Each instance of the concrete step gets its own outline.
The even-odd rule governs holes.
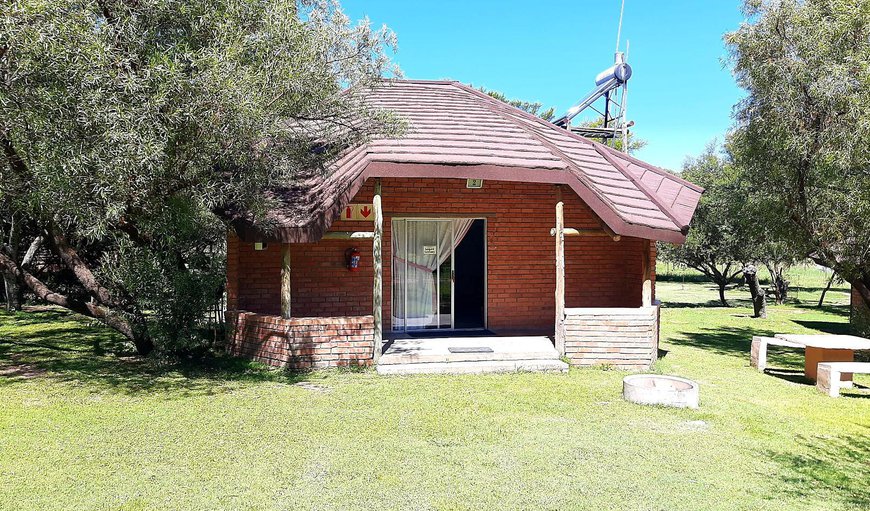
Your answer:
[[[421,363],[441,363],[540,360],[558,360],[559,356],[552,343],[545,337],[512,337],[490,338],[463,338],[401,339],[394,340],[388,349],[380,358],[379,365],[391,365]],[[464,353],[450,353],[450,347],[459,348],[484,347],[490,348],[492,352]]]
[[[377,372],[383,375],[441,374],[473,374],[519,372],[568,372],[568,365],[560,359],[545,359],[499,360],[471,361],[443,362],[406,363],[400,364],[388,364],[378,363]]]
[[[395,365],[419,363],[447,363],[470,362],[503,361],[536,360],[543,360],[558,359],[558,353],[554,350],[549,351],[509,352],[471,353],[414,353],[410,354],[394,353],[387,353],[381,356],[378,364],[385,365]]]

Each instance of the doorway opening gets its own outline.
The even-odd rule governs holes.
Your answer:
[[[486,325],[486,224],[484,219],[465,218],[447,219],[397,219],[392,219],[392,330],[398,331],[461,329],[484,329]]]

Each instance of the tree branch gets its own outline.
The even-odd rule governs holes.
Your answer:
[[[21,269],[28,269],[31,264],[34,257],[36,253],[42,245],[44,241],[44,237],[40,235],[35,238],[31,243],[22,260],[21,265]]]
[[[48,229],[54,248],[66,266],[72,271],[79,283],[83,286],[85,290],[101,303],[106,305],[123,309],[129,308],[129,301],[115,298],[107,288],[101,285],[93,273],[87,265],[80,257],[74,248],[70,246],[66,238],[53,223]]]
[[[146,355],[153,349],[153,345],[147,337],[143,339],[141,335],[137,335],[137,331],[127,319],[108,308],[92,302],[84,302],[53,291],[40,280],[25,270],[21,269],[16,263],[5,254],[0,251],[0,268],[11,274],[18,280],[22,282],[42,300],[68,309],[83,315],[97,319],[119,332],[132,341],[140,354]]]

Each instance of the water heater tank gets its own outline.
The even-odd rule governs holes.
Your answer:
[[[632,74],[632,68],[626,63],[619,63],[603,71],[596,76],[595,81],[595,85],[600,85],[609,81],[615,79],[620,83],[626,83]]]

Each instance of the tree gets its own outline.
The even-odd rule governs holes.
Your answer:
[[[477,89],[493,98],[520,109],[526,112],[539,117],[547,121],[552,121],[555,117],[555,107],[550,107],[545,110],[541,110],[542,106],[542,102],[532,102],[516,99],[510,99],[503,93],[498,91],[486,89],[484,86]]]
[[[388,29],[373,30],[366,21],[353,26],[334,1],[322,0],[193,0],[185,2],[114,0],[13,0],[4,7],[4,21],[0,30],[0,209],[31,224],[30,235],[15,249],[4,244],[0,253],[2,271],[41,299],[100,320],[125,335],[143,356],[159,346],[191,340],[204,309],[221,292],[227,211],[245,211],[259,219],[269,205],[264,190],[318,172],[331,157],[374,133],[389,133],[399,128],[388,115],[365,108],[356,92],[392,69],[384,50],[394,45],[394,36]],[[56,288],[25,264],[20,247],[31,247],[41,239],[75,280],[71,290]]]
[[[737,30],[726,35],[732,68],[739,85],[747,91],[747,97],[737,105],[734,135],[735,159],[746,169],[745,176],[752,193],[776,204],[780,214],[772,219],[778,232],[802,254],[831,269],[853,285],[866,304],[870,305],[870,127],[870,115],[870,0],[750,0],[744,6],[748,21]]]
[[[743,269],[744,255],[742,251],[744,243],[740,211],[740,202],[735,199],[738,189],[737,174],[727,153],[718,148],[717,144],[710,144],[701,156],[687,159],[683,166],[682,177],[706,188],[695,213],[687,239],[682,245],[661,244],[659,248],[662,259],[682,264],[700,272],[717,285],[721,304],[728,307],[725,297],[725,287],[736,282]]]

